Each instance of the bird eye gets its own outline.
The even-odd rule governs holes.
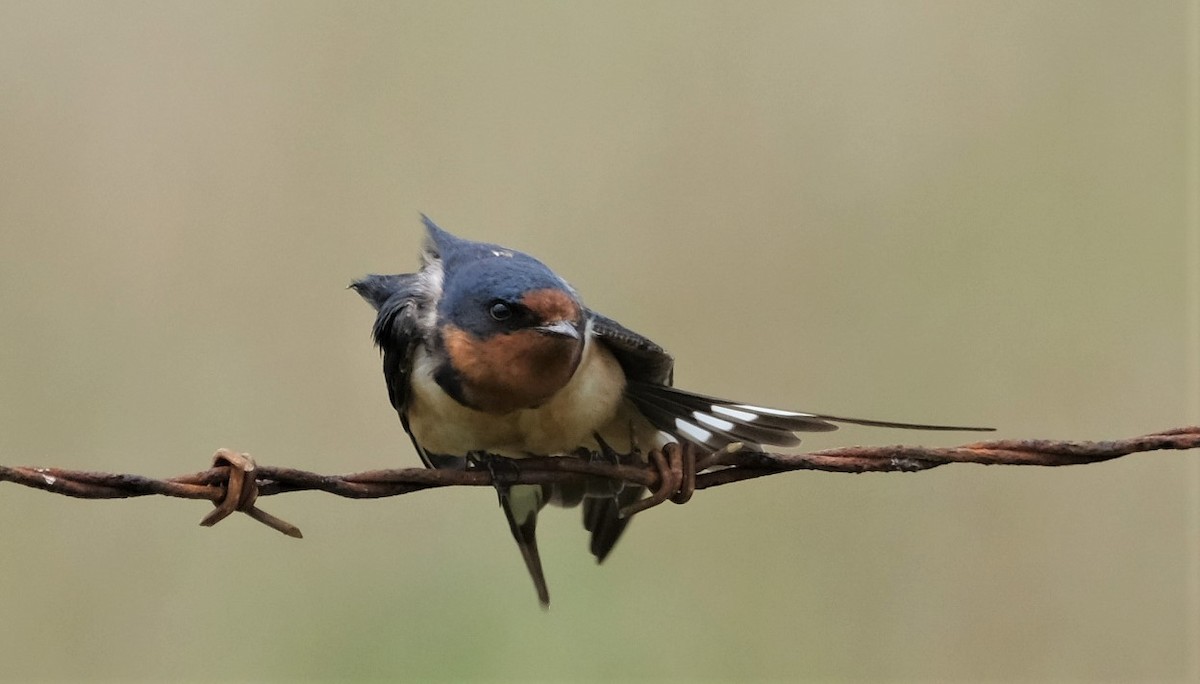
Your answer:
[[[491,304],[489,311],[490,316],[497,321],[503,321],[509,319],[513,313],[512,309],[508,304],[498,301]]]

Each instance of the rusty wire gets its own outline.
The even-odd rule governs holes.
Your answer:
[[[617,465],[579,457],[543,457],[522,459],[516,473],[505,475],[505,484],[565,484],[596,476],[644,486],[655,492],[655,504],[669,498],[681,504],[696,490],[789,471],[808,470],[849,473],[878,472],[917,472],[952,463],[1053,466],[1076,465],[1100,462],[1143,451],[1200,449],[1200,426],[1177,428],[1121,440],[1105,441],[1004,440],[978,442],[954,447],[885,446],[852,446],[798,454],[777,454],[745,449],[728,449],[699,456],[692,471],[685,474],[686,492],[669,490],[680,485],[678,460],[672,461],[676,472],[672,478],[661,455],[646,465]],[[154,495],[212,501],[216,507],[200,524],[210,527],[237,510],[289,536],[302,537],[298,528],[257,508],[257,498],[291,492],[317,490],[348,498],[382,498],[445,486],[493,486],[489,470],[438,470],[419,468],[378,470],[342,475],[325,475],[296,469],[257,465],[249,456],[221,448],[213,458],[213,467],[202,472],[162,479],[130,474],[78,471],[56,468],[0,465],[0,480],[67,496],[90,499],[127,498]]]

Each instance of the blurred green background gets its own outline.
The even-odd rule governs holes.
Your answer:
[[[619,2],[607,3],[17,2],[0,3],[0,462],[169,475],[200,470],[220,445],[250,452],[261,462],[336,473],[418,463],[388,402],[369,333],[373,313],[346,285],[361,273],[411,270],[420,242],[419,210],[457,233],[533,252],[571,280],[591,306],[656,339],[676,355],[679,386],[772,405],[892,420],[995,424],[1004,438],[1110,439],[1200,421],[1200,229],[1197,224],[1197,2]],[[648,680],[1179,681],[1200,679],[1200,453],[1140,455],[1103,465],[1061,469],[950,467],[919,475],[793,474],[700,493],[687,507],[664,506],[638,519],[605,567],[594,566],[576,510],[543,515],[542,551],[554,604],[541,612],[491,491],[464,488],[362,503],[309,492],[266,500],[263,507],[305,530],[297,542],[238,516],[211,530],[196,526],[208,504],[160,499],[88,503],[0,484],[0,679],[225,680],[368,679],[550,681]],[[849,428],[807,440],[809,449],[856,443],[952,444],[974,436]]]

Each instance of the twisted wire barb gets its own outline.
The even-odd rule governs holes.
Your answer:
[[[210,527],[237,510],[292,537],[302,537],[298,528],[257,508],[258,497],[315,490],[354,499],[390,497],[445,486],[494,486],[492,475],[486,470],[387,469],[340,475],[327,475],[290,468],[257,465],[248,455],[220,448],[213,459],[213,467],[200,472],[164,479],[135,475],[23,466],[0,466],[0,480],[61,495],[90,499],[128,498],[153,495],[212,501],[217,507],[200,523]],[[798,454],[778,454],[735,448],[704,455],[697,460],[693,487],[698,490],[794,470],[813,470],[848,473],[879,472],[918,472],[952,463],[1053,466],[1092,464],[1136,453],[1163,450],[1187,450],[1200,448],[1200,426],[1177,428],[1126,439],[1106,441],[1006,440],[982,441],[955,447],[883,446],[851,446]],[[651,465],[616,465],[573,456],[522,458],[517,472],[505,475],[503,484],[577,484],[581,478],[602,477],[656,489],[663,483],[662,471]]]

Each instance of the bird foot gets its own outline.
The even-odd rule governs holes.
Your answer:
[[[593,433],[594,438],[599,446],[599,451],[587,451],[587,461],[591,464],[599,464],[616,466],[631,462],[636,457],[636,451],[632,451],[628,454],[622,454],[618,452],[597,433]],[[587,479],[587,489],[586,496],[593,498],[603,498],[610,497],[615,500],[624,489],[626,485],[623,481],[605,477],[595,477]]]
[[[519,479],[521,472],[519,465],[514,459],[484,452],[472,452],[466,456],[467,469],[486,469],[489,474],[498,497],[498,503],[502,505],[511,488]]]

